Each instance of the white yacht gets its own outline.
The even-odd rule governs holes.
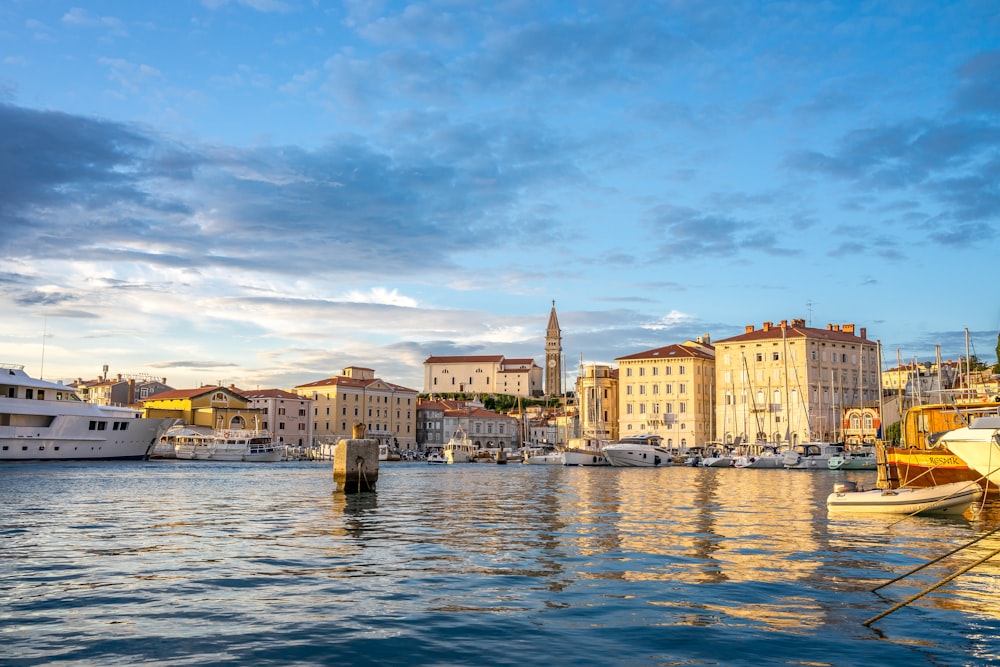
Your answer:
[[[73,389],[64,385],[30,377],[23,369],[23,365],[0,364],[0,461],[37,460],[78,460],[147,459],[161,435],[176,421],[171,418],[143,418],[141,410],[122,407],[104,406],[84,402]]]
[[[783,468],[790,469],[821,470],[829,470],[829,460],[833,457],[843,453],[843,444],[814,442],[795,445],[791,450],[784,452]]]
[[[283,459],[283,449],[274,444],[270,435],[266,430],[236,429],[224,429],[209,435],[195,434],[175,444],[175,457],[179,459],[194,460],[262,462],[275,462]]]
[[[828,467],[832,470],[875,470],[877,467],[877,461],[874,448],[870,446],[866,446],[858,448],[848,448],[840,453],[833,456],[828,460]]]
[[[743,448],[742,454],[736,457],[734,461],[734,467],[740,468],[763,469],[782,469],[784,466],[784,456],[778,449],[777,445],[765,444],[754,444]]]
[[[610,465],[617,467],[652,467],[668,465],[672,463],[674,456],[669,450],[661,446],[662,437],[651,434],[628,436],[604,447],[603,452]]]
[[[942,452],[949,451],[963,461],[971,469],[995,486],[1000,486],[1000,415],[974,418],[969,426],[956,429],[944,433],[937,441],[937,445],[942,448]]]
[[[475,462],[477,453],[475,445],[471,441],[463,428],[459,426],[447,443],[443,446],[442,453],[447,464],[451,464]]]

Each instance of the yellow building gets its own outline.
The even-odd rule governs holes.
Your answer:
[[[169,390],[155,394],[140,401],[147,417],[163,418],[172,417],[190,425],[207,427],[218,430],[227,429],[263,429],[263,411],[249,407],[249,401],[234,388],[212,386],[193,389]]]
[[[680,449],[703,445],[714,438],[713,428],[715,389],[715,352],[707,336],[698,340],[662,347],[619,358],[618,380],[619,438],[648,432],[661,436],[665,445],[671,448]]]
[[[341,375],[294,387],[295,393],[312,399],[313,418],[312,431],[314,440],[332,442],[340,438],[351,438],[355,424],[364,424],[366,428],[365,437],[377,439],[391,451],[416,450],[417,391],[376,378],[374,370],[360,367],[348,367]]]
[[[843,436],[841,425],[845,406],[878,405],[881,383],[878,362],[878,342],[866,339],[866,328],[856,329],[854,324],[828,325],[823,329],[808,327],[803,319],[794,319],[789,323],[783,319],[777,326],[766,321],[760,330],[748,324],[743,334],[716,342],[716,431],[718,439],[728,442],[768,442],[789,445],[810,441],[839,441]]]
[[[581,369],[581,373],[577,378],[576,383],[579,411],[579,437],[615,441],[619,436],[618,393],[618,371],[607,365],[599,364],[592,364]]]

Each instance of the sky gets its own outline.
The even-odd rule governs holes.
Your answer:
[[[995,2],[763,2],[683,0],[656,2],[212,0],[170,2],[7,0],[0,5],[0,362],[23,364],[30,374],[68,381],[116,373],[162,377],[175,389],[220,383],[245,388],[289,388],[363,366],[389,381],[422,391],[424,359],[432,355],[496,355],[544,360],[544,336],[553,300],[561,326],[567,385],[581,364],[599,363],[708,334],[713,341],[740,334],[746,325],[801,318],[814,327],[853,322],[883,344],[884,367],[911,360],[956,359],[966,351],[994,364],[1000,316],[996,266],[1000,242],[1000,6]]]

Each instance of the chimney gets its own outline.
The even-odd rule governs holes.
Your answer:
[[[861,326],[860,331],[860,336],[862,339],[866,339],[866,328]]]
[[[745,333],[752,333],[754,330],[754,325],[745,325]]]
[[[780,325],[781,328],[786,328],[787,326],[787,320],[783,320],[785,319],[781,320]]]
[[[855,330],[855,324],[851,323],[849,324],[844,324],[843,327],[843,331],[847,333],[854,334]]]
[[[770,330],[772,326],[772,322],[766,321],[764,322],[763,323],[762,330],[766,332]]]

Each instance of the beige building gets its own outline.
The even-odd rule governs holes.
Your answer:
[[[294,393],[312,399],[312,434],[316,442],[333,442],[340,438],[351,438],[355,424],[364,424],[367,437],[374,438],[394,451],[416,450],[417,391],[376,378],[374,370],[360,367],[348,367],[341,375],[294,387]]]
[[[424,361],[424,394],[435,394],[462,393],[469,394],[503,394],[528,398],[542,396],[542,369],[530,358],[508,359],[501,355],[485,355],[481,356],[431,356]]]
[[[764,322],[760,330],[749,324],[743,334],[715,342],[716,382],[716,437],[726,442],[767,442],[795,445],[801,441],[841,441],[843,410],[849,406],[878,405],[881,383],[878,362],[877,341],[867,340],[865,328],[856,329],[855,324],[827,325],[825,329],[807,327],[803,318],[778,323]]]
[[[650,432],[660,436],[667,447],[681,449],[702,445],[715,437],[713,432],[715,389],[715,351],[707,336],[698,340],[654,349],[615,359],[618,363],[618,408],[619,438]]]
[[[619,438],[618,370],[599,363],[583,367],[576,381],[576,388],[579,410],[579,437],[614,441]]]

